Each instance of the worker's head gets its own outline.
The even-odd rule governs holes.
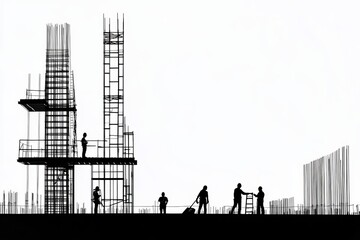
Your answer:
[[[87,133],[83,133],[83,137],[86,137],[87,135]]]
[[[165,196],[165,193],[163,191],[161,195],[164,196]]]
[[[262,187],[260,185],[258,188],[259,191],[262,191]]]
[[[239,188],[241,188],[242,184],[241,186],[241,183],[238,183],[237,186]]]
[[[205,184],[203,188],[205,190],[207,190],[207,186]]]
[[[96,190],[97,190],[98,192],[99,188],[97,185],[95,189]]]

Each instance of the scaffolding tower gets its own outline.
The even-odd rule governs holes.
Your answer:
[[[137,163],[134,156],[134,133],[129,131],[125,123],[124,102],[124,17],[122,24],[122,30],[120,31],[119,19],[117,18],[116,30],[110,30],[110,18],[107,25],[104,17],[103,45],[104,49],[103,108],[103,140],[87,140],[92,142],[96,142],[94,154],[83,158],[78,158],[77,145],[76,121],[77,113],[75,98],[74,76],[71,69],[70,54],[70,24],[58,25],[47,24],[46,74],[44,90],[36,90],[36,94],[29,88],[26,95],[26,99],[22,99],[18,102],[30,112],[45,112],[45,134],[44,139],[24,139],[19,141],[19,151],[18,162],[28,165],[45,165],[45,171],[45,213],[58,214],[74,213],[74,173],[75,165],[91,165],[91,190],[96,186],[100,186],[102,207],[98,213],[134,213],[134,167]],[[90,210],[93,212],[93,202]]]
[[[125,124],[124,105],[124,16],[120,25],[118,16],[114,28],[111,24],[111,20],[103,18],[103,119],[103,128],[104,146],[103,157],[108,158],[125,159],[119,164],[109,165],[105,164],[96,166],[92,166],[92,188],[99,186],[102,192],[102,213],[134,213],[134,166],[137,163],[134,161],[134,133],[129,131]]]

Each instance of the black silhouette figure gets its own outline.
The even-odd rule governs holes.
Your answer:
[[[237,205],[238,205],[238,214],[241,214],[242,196],[241,197],[242,193],[244,195],[253,194],[251,193],[245,193],[245,192],[241,190],[241,186],[242,186],[239,182],[237,185],[237,188],[234,189],[234,204],[230,213],[231,214],[233,214],[234,211]]]
[[[94,207],[94,213],[97,214],[98,212],[98,206],[99,204],[103,205],[100,200],[101,195],[100,190],[98,186],[97,185],[93,192],[93,201],[95,206]]]
[[[166,206],[168,202],[168,198],[164,196],[166,195],[164,194],[166,193],[162,192],[161,196],[158,200],[159,203],[160,201],[160,214],[164,213],[165,215],[166,213]]]
[[[199,193],[196,199],[196,203],[198,203],[198,199],[200,198],[200,204],[198,210],[198,214],[200,214],[200,212],[203,205],[204,207],[204,214],[208,213],[207,212],[207,204],[209,203],[209,199],[207,190],[207,186],[205,185],[201,191]]]
[[[86,139],[85,139],[87,135],[85,132],[83,135],[83,138],[81,139],[82,149],[83,149],[82,154],[82,158],[86,158],[85,154],[86,154],[87,147],[87,143],[88,143]]]
[[[257,214],[260,214],[260,208],[262,213],[263,215],[264,213],[264,207],[263,205],[264,201],[264,197],[265,195],[263,191],[262,192],[262,188],[260,185],[258,189],[259,190],[258,194],[254,194],[255,197],[257,197]]]

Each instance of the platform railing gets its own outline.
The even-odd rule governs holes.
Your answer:
[[[31,90],[27,89],[26,92],[26,99],[45,99],[45,90]]]
[[[19,139],[19,147],[18,158],[45,158],[45,139]],[[88,140],[86,155],[90,157],[99,157],[101,153],[101,149],[103,145],[103,140]],[[76,155],[82,156],[81,155],[82,150],[81,145],[81,140],[76,140],[77,148],[75,148],[74,144],[69,144],[69,153],[70,157],[76,157]],[[60,152],[61,150],[55,146],[48,147],[48,153],[51,157],[52,152]],[[72,149],[79,149],[81,154],[76,154]],[[52,141],[56,143],[56,139]],[[63,141],[60,138],[59,141]]]
[[[20,139],[19,142],[18,154],[18,158],[45,158],[45,139]],[[85,156],[90,158],[93,157],[100,158],[104,156],[104,149],[108,150],[109,147],[105,147],[104,140],[87,140],[86,152]],[[77,157],[81,158],[83,150],[81,140],[76,140],[77,147],[73,144],[69,144],[69,151],[70,157]],[[126,157],[130,158],[134,158],[133,150],[133,146],[126,146],[126,149],[130,151],[126,153]],[[48,154],[51,156],[52,151],[57,152],[61,151],[55,146],[48,147]],[[72,150],[77,148],[77,154]],[[52,140],[55,142],[57,140]],[[61,139],[58,140],[61,141]]]
[[[20,139],[19,141],[18,158],[37,158],[44,157],[45,155],[45,140],[24,139]]]

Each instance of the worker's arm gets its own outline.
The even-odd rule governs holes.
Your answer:
[[[244,195],[248,195],[253,193],[247,193],[241,190],[240,189],[240,193]]]

